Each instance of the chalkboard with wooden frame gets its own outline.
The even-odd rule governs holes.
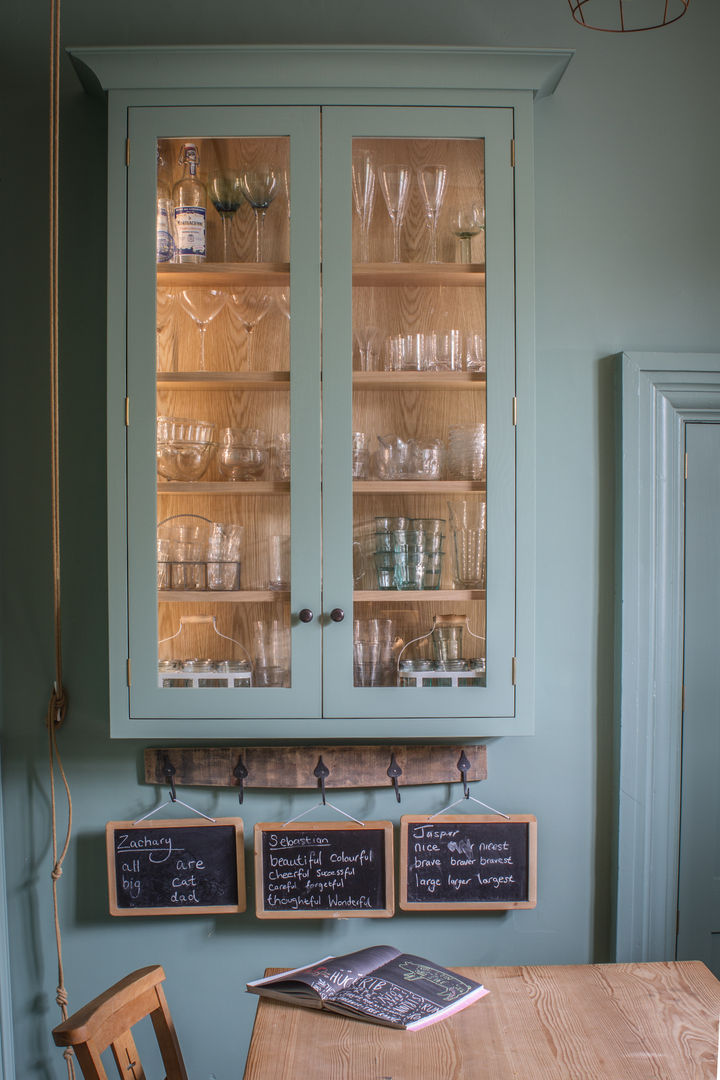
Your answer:
[[[404,910],[498,910],[536,907],[537,898],[537,823],[534,815],[512,815],[507,818],[497,815],[450,815],[431,817],[424,815],[404,815],[400,825],[400,907]]]
[[[111,821],[106,824],[106,841],[110,913],[117,916],[211,914],[229,914],[243,912],[246,907],[244,867],[243,822],[237,818],[220,818],[212,821],[192,819],[158,820],[136,824],[128,821]]]
[[[258,823],[255,827],[255,876],[256,916],[261,919],[300,918],[391,917],[394,913],[393,828],[390,821],[369,821],[362,824],[329,822],[289,823]]]

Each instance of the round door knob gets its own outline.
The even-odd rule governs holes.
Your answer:
[[[304,623],[308,623],[312,621],[313,617],[313,613],[309,608],[305,608],[300,611],[298,616],[300,621]]]
[[[330,617],[332,621],[338,623],[344,621],[344,610],[340,608],[335,608],[330,612]]]

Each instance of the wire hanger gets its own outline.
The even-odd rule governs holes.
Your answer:
[[[167,755],[165,755],[163,771],[170,785],[169,799],[151,810],[133,822],[136,825],[153,816],[168,805],[172,805],[179,804],[199,816],[213,823],[217,820],[193,807],[177,797],[174,780],[175,768],[170,761]]]
[[[428,821],[445,813],[465,801],[471,801],[483,807],[491,812],[510,821],[510,816],[500,811],[495,809],[471,795],[467,779],[467,773],[471,766],[467,757],[463,751],[458,761],[457,766],[461,776],[463,788],[463,795],[459,798],[444,808],[429,816]]]
[[[321,800],[294,817],[286,821],[283,826],[284,827],[299,820],[315,809],[320,806],[329,806],[338,813],[347,818],[364,827],[364,823],[326,799],[325,786],[325,781],[330,771],[320,756],[316,767],[312,773],[318,780],[318,786],[321,792]]]

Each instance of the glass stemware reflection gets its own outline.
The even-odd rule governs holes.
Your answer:
[[[417,178],[431,234],[431,252],[430,261],[434,263],[438,262],[437,253],[437,231],[438,219],[444,197],[447,180],[447,168],[443,165],[428,165],[418,169]]]
[[[183,290],[180,296],[180,303],[182,307],[197,325],[200,332],[200,349],[199,370],[205,370],[205,334],[210,323],[222,310],[227,298],[221,289],[192,287]]]
[[[375,197],[375,175],[372,156],[368,151],[356,151],[352,156],[352,188],[354,209],[359,218],[360,232],[360,260],[364,262],[369,261],[369,232]]]
[[[178,366],[177,357],[177,338],[175,326],[175,313],[179,300],[178,290],[174,288],[158,288],[156,300],[156,354],[157,370],[176,371]]]
[[[256,289],[244,289],[230,292],[230,297],[247,337],[247,352],[248,366],[251,366],[253,335],[259,323],[268,313],[273,303],[273,298],[270,294],[262,292]]]
[[[402,165],[385,165],[380,167],[379,174],[380,182],[387,209],[393,228],[393,262],[400,262],[400,240],[402,227],[408,200],[410,171],[408,166]]]
[[[243,200],[243,194],[240,184],[240,175],[234,170],[217,170],[212,174],[208,188],[212,203],[221,218],[223,233],[223,261],[228,262],[229,235],[233,219]]]
[[[279,171],[269,165],[260,165],[254,169],[244,171],[239,178],[243,194],[251,206],[255,214],[256,228],[256,261],[261,263],[263,256],[263,232],[265,215],[269,206],[280,190],[280,176]]]
[[[452,218],[451,231],[460,241],[460,262],[469,264],[472,260],[471,246],[472,238],[485,230],[485,215],[484,206],[480,203],[474,203],[469,206],[458,209],[453,214]]]

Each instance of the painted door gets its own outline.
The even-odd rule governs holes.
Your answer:
[[[323,582],[325,611],[323,697],[326,717],[413,718],[413,734],[438,734],[437,717],[514,716],[515,582],[515,431],[512,406],[516,377],[514,331],[514,178],[510,151],[513,134],[512,108],[373,108],[349,106],[323,108]]]
[[[681,807],[677,958],[703,960],[720,978],[720,767],[720,544],[720,424],[691,422],[686,425],[687,470],[685,520],[684,711],[683,715]]]
[[[197,731],[202,718],[213,719],[212,735],[232,734],[237,715],[295,720],[321,715],[320,536],[320,115],[315,107],[137,107],[128,110],[129,162],[127,173],[127,456],[112,454],[113,475],[127,490],[126,541],[120,507],[111,504],[110,542],[116,565],[128,565],[128,589],[110,609],[120,628],[111,647],[117,693],[126,695],[129,718],[121,734],[152,730],[177,735]],[[123,689],[121,606],[127,604],[129,676]],[[120,405],[114,381],[109,396],[113,416]]]

